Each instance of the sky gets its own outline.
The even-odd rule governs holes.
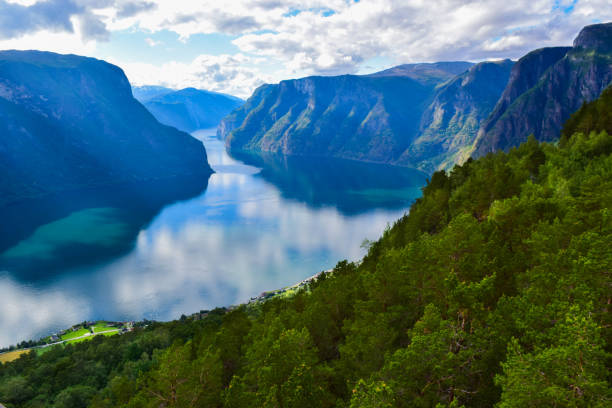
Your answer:
[[[595,23],[612,21],[612,2],[608,0],[463,0],[149,0],[0,0],[0,49],[34,49],[83,55],[106,60],[123,68],[132,85],[160,85],[178,89],[189,86],[230,94],[247,98],[258,85],[311,75],[361,74],[373,72],[404,63],[462,60],[477,61],[506,58],[516,59],[533,49],[548,46],[570,45],[583,26]]]

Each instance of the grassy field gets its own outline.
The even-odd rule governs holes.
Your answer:
[[[16,360],[20,356],[29,352],[31,350],[17,350],[15,351],[9,352],[1,354],[0,355],[0,363],[10,362],[11,361]]]
[[[97,322],[92,328],[94,332],[95,333],[107,331],[112,330],[117,330],[117,327],[110,326],[105,322],[101,321],[103,322]]]
[[[75,338],[83,336],[91,332],[87,329],[81,329],[74,331],[70,331],[65,334],[61,336],[61,340],[68,340],[75,339]]]
[[[111,336],[119,334],[120,330],[118,327],[110,326],[104,321],[98,321],[90,328],[93,332],[92,336],[82,337],[91,332],[89,329],[81,328],[75,331],[69,330],[59,338],[66,343],[55,346],[36,348],[34,349],[37,355],[41,355],[55,347],[61,347],[65,344],[72,344],[90,340],[96,335]],[[29,350],[17,350],[1,354],[0,355],[0,363],[9,362],[17,359],[21,355],[31,351]],[[50,336],[44,340],[50,341]]]
[[[119,331],[117,330],[113,331],[112,331],[100,333],[101,335],[106,336],[111,336],[119,334]]]

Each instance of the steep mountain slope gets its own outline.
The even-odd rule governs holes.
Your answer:
[[[510,59],[501,61],[483,62],[473,66],[468,70],[440,87],[436,92],[434,100],[424,113],[422,117],[418,137],[402,155],[396,163],[400,164],[412,165],[423,170],[431,172],[439,168],[447,168],[469,157],[469,150],[473,143],[482,122],[487,118],[507,84],[513,63]]]
[[[369,161],[388,162],[400,155],[417,131],[419,118],[431,94],[431,88],[407,77],[387,77],[377,78],[347,75],[335,77],[310,77],[296,80],[284,81],[277,85],[266,85],[259,88],[244,106],[225,119],[219,129],[230,150],[269,151],[292,155],[337,157]],[[413,108],[406,110],[406,104]]]
[[[531,52],[524,57],[515,65],[508,85],[494,111],[480,130],[474,149],[474,155],[479,156],[489,152],[516,146],[527,139],[533,133],[538,140],[551,141],[557,138],[564,122],[585,102],[595,99],[612,81],[612,23],[587,26],[583,29],[575,40],[572,49],[563,47],[542,49]]]
[[[269,151],[292,155],[337,157],[341,158],[386,163],[394,162],[406,149],[417,134],[422,113],[431,101],[435,90],[435,86],[454,76],[454,72],[462,70],[470,63],[446,63],[432,69],[432,64],[420,64],[390,72],[365,76],[310,77],[296,80],[284,81],[277,85],[265,85],[257,89],[253,95],[246,103],[223,120],[219,127],[219,136],[226,138],[227,147],[234,151]]]
[[[258,89],[245,105],[223,120],[219,128],[220,137],[225,137],[230,150],[263,151],[278,152],[290,155],[338,157],[348,159],[394,164],[416,168],[429,172],[441,167],[448,167],[460,158],[466,157],[466,149],[472,145],[480,124],[493,109],[507,82],[512,62],[505,60],[474,65],[468,62],[445,62],[426,64],[407,64],[366,76],[311,77],[264,86]]]
[[[211,172],[202,143],[187,134],[161,124],[132,96],[130,84],[120,68],[99,60],[77,56],[34,51],[2,51],[0,55],[0,172],[0,204],[29,197],[37,197],[56,192],[112,184],[148,181],[190,176],[207,177]]]
[[[189,132],[199,129],[215,127],[229,113],[243,104],[244,100],[228,95],[191,88],[186,88],[178,91],[158,89],[154,87],[147,87],[142,93],[139,99],[160,122],[184,131]]]

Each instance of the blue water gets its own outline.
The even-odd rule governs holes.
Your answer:
[[[191,188],[182,201],[154,199],[176,186],[153,187],[139,194],[127,189],[84,194],[57,196],[52,206],[49,201],[13,208],[12,215],[1,215],[6,221],[0,232],[0,347],[26,339],[39,337],[81,321],[94,319],[125,320],[153,319],[168,320],[204,309],[244,302],[264,291],[290,285],[316,273],[333,267],[340,259],[357,260],[364,255],[363,241],[377,239],[389,224],[404,214],[424,183],[424,175],[410,170],[340,160],[241,155],[231,158],[212,131],[198,131],[194,135],[204,141],[215,174]]]

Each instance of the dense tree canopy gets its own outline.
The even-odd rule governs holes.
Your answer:
[[[342,262],[291,298],[273,298],[260,304],[210,312],[204,320],[186,319],[168,323],[155,323],[129,334],[53,349],[39,356],[32,353],[0,367],[0,400],[9,407],[377,407],[554,407],[609,407],[612,402],[610,383],[612,232],[612,138],[610,134],[611,90],[599,100],[585,106],[571,118],[560,145],[540,144],[533,139],[506,153],[497,153],[433,175],[409,213],[389,228],[359,264]]]

